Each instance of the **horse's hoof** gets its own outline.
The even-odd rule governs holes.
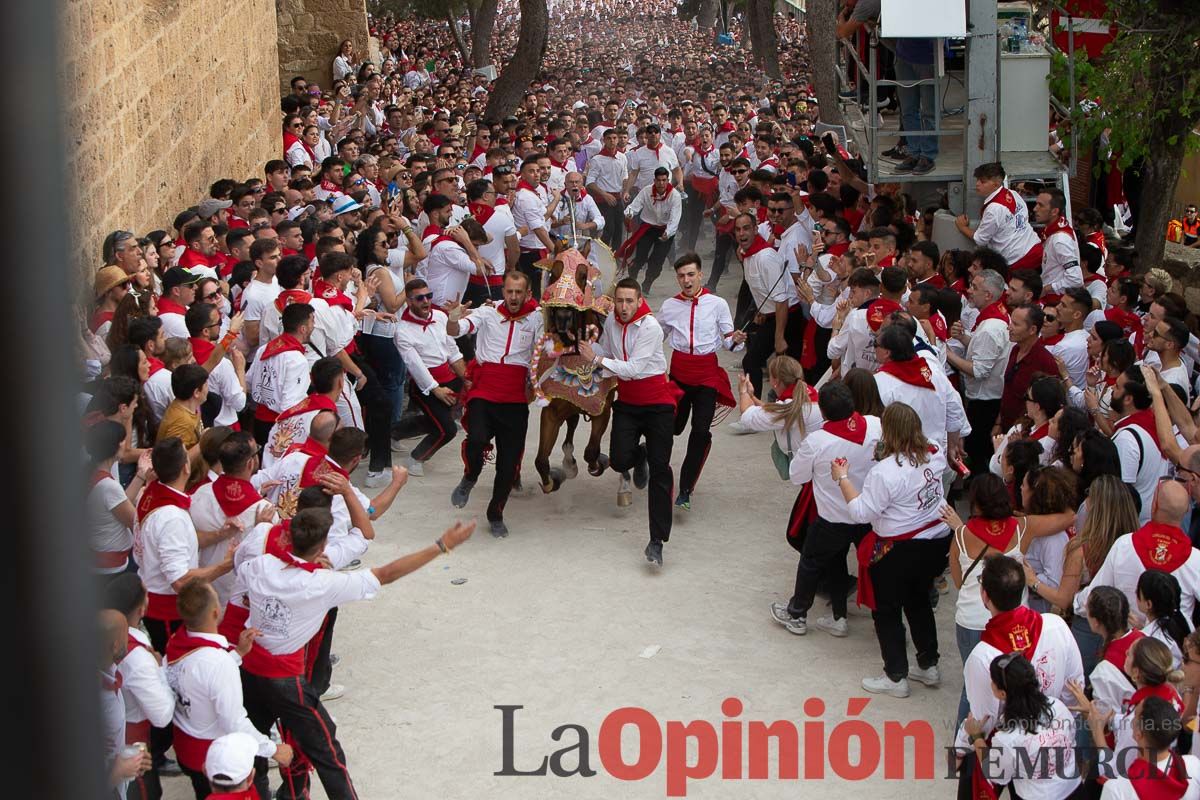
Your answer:
[[[570,458],[564,458],[561,465],[561,470],[562,474],[565,479],[575,479],[578,475],[578,469],[576,460],[572,457]]]
[[[552,482],[550,483],[541,483],[540,487],[543,493],[546,494],[553,492],[556,488]]]
[[[591,476],[596,477],[602,475],[609,465],[609,457],[604,454],[599,454],[594,462],[589,462],[588,467],[588,471]]]
[[[632,505],[633,500],[632,491],[619,491],[617,495],[617,503],[618,507],[627,507]]]

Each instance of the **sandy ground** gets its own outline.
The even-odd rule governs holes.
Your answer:
[[[911,697],[903,700],[864,693],[858,681],[882,670],[870,616],[851,607],[849,638],[836,639],[816,629],[798,638],[770,619],[769,604],[790,597],[797,556],[783,541],[783,530],[796,490],[775,475],[767,435],[734,436],[725,428],[733,418],[713,431],[713,447],[689,513],[677,512],[662,571],[651,569],[641,554],[648,539],[645,491],[637,491],[631,508],[616,507],[617,476],[588,477],[581,459],[583,436],[577,438],[581,476],[546,496],[535,485],[536,424],[531,424],[524,468],[527,495],[511,499],[505,514],[512,535],[496,540],[487,533],[484,512],[490,493],[491,467],[487,468],[466,509],[453,509],[448,496],[462,474],[457,440],[427,464],[424,478],[412,478],[384,520],[365,562],[379,564],[427,544],[451,521],[478,515],[482,528],[461,549],[390,586],[372,602],[341,608],[333,649],[342,658],[333,681],[347,685],[346,696],[329,704],[361,798],[667,798],[668,743],[683,741],[677,722],[707,721],[723,739],[712,777],[687,781],[686,796],[701,798],[769,798],[871,796],[877,798],[951,797],[943,748],[949,743],[961,681],[961,666],[954,641],[953,594],[945,595],[937,612],[944,682],[938,690],[913,683]],[[843,757],[849,746],[851,766],[858,762],[857,728],[837,728],[857,697],[856,718],[870,722],[875,742],[888,722],[928,721],[938,750],[922,759],[936,778],[914,781],[914,746],[888,762],[901,775],[885,778],[884,758],[868,756],[861,775],[847,781]],[[658,721],[647,738],[645,778],[619,781],[600,760],[601,723],[612,712],[626,706],[643,708]],[[800,731],[800,780],[781,779],[775,745],[771,745],[767,780],[747,780],[748,722],[790,720]],[[513,715],[513,767],[534,771],[547,755],[580,742],[574,728],[551,739],[553,730],[569,723],[586,728],[589,777],[503,776],[503,720],[499,705],[524,707]],[[654,308],[677,289],[668,268],[649,297]],[[624,729],[624,760],[638,764],[636,727]],[[719,289],[732,302],[740,275],[736,262]],[[170,799],[190,796],[185,779],[165,781]],[[726,697],[741,700],[743,711],[728,717],[721,710]],[[723,354],[722,361],[735,381],[741,355]],[[576,770],[580,753],[576,749],[561,758],[564,770]],[[678,471],[686,439],[678,438],[671,460]],[[688,764],[698,762],[697,741],[686,746]],[[661,755],[655,758],[654,728],[662,734]],[[805,763],[806,756],[823,765],[823,777]],[[819,598],[809,620],[826,612]]]

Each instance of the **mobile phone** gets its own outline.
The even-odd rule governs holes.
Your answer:
[[[838,152],[837,146],[831,133],[828,132],[822,135],[821,140],[828,154],[833,155],[837,154]]]

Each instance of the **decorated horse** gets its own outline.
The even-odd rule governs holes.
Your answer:
[[[579,474],[574,452],[574,433],[582,416],[590,421],[591,429],[584,456],[589,475],[600,476],[608,466],[608,456],[601,452],[601,442],[611,416],[611,400],[617,384],[616,376],[578,355],[579,341],[598,339],[605,318],[612,310],[611,288],[612,276],[606,275],[576,249],[564,249],[542,264],[549,272],[548,283],[541,300],[544,316],[544,334],[535,346],[530,370],[536,404],[541,408],[539,447],[534,461],[543,493],[557,491],[565,480]],[[561,466],[552,469],[549,459],[564,423],[567,427]],[[632,503],[632,488],[627,474],[623,474],[618,494],[618,504],[623,506]]]

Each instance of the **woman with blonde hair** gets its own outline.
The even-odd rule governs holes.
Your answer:
[[[919,415],[907,404],[893,403],[886,408],[881,418],[882,434],[876,453],[876,464],[866,476],[861,492],[852,485],[844,458],[831,463],[831,479],[839,486],[851,517],[858,523],[871,523],[872,529],[858,545],[859,581],[859,604],[870,607],[884,663],[884,675],[862,680],[864,690],[899,697],[909,696],[908,677],[932,687],[940,684],[937,632],[930,595],[934,580],[945,570],[951,530],[941,518],[943,499],[942,475],[947,467],[945,454],[925,437]],[[910,625],[918,664],[910,670],[906,649],[905,617]]]
[[[817,392],[803,381],[803,369],[797,360],[787,355],[775,355],[767,363],[767,374],[770,385],[776,394],[777,401],[764,403],[755,396],[749,377],[744,372],[739,379],[739,401],[740,421],[744,431],[773,431],[772,457],[782,479],[787,480],[790,461],[808,432],[820,427],[824,421],[817,404]]]

